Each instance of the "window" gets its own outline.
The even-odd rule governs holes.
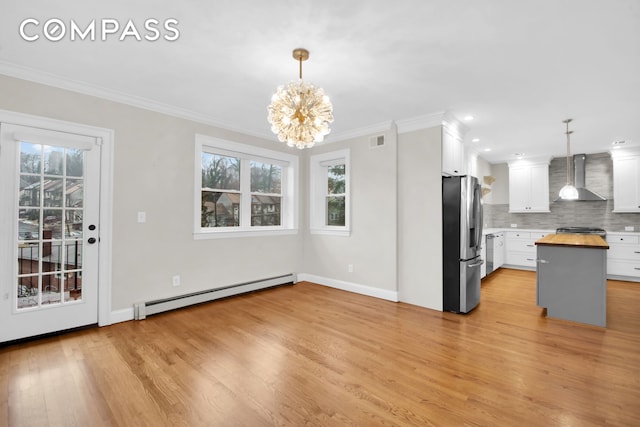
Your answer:
[[[350,203],[349,190],[350,186],[349,179],[350,168],[349,161],[349,150],[341,150],[333,152],[311,156],[310,160],[311,188],[310,213],[311,233],[322,234],[349,235],[350,231],[350,223],[349,219]]]
[[[297,157],[291,154],[274,151],[196,134],[196,158],[194,230],[194,238],[239,237],[245,235],[291,234],[297,232],[297,216],[296,197],[298,166]]]

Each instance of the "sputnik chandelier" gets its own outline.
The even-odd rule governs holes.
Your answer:
[[[293,58],[299,62],[299,80],[278,87],[271,99],[271,103],[268,107],[268,120],[271,125],[271,131],[278,136],[279,141],[284,142],[291,147],[295,146],[300,149],[312,147],[315,142],[322,142],[325,135],[330,133],[329,123],[333,122],[333,108],[328,96],[324,94],[324,90],[302,80],[302,62],[309,58],[309,53],[305,48],[293,49]]]

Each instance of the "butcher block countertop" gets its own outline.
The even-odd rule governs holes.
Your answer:
[[[609,249],[609,246],[601,236],[590,234],[548,234],[534,243],[537,245],[549,245],[586,248],[601,249]]]

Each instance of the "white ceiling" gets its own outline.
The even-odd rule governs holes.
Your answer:
[[[335,121],[328,141],[392,120],[402,120],[447,110],[461,119],[470,113],[476,119],[467,123],[466,145],[476,148],[490,162],[510,161],[518,151],[528,156],[565,154],[564,118],[573,118],[572,152],[607,152],[614,140],[640,146],[640,0],[397,0],[393,1],[337,0],[310,1],[300,0],[107,0],[3,0],[0,18],[0,72],[72,88],[136,99],[140,103],[174,108],[217,125],[275,139],[266,120],[266,108],[276,87],[297,78],[297,64],[290,55],[294,47],[306,47],[312,54],[304,66],[304,79],[324,88],[334,103]],[[69,28],[71,19],[84,28],[92,19],[115,18],[124,26],[131,18],[143,36],[146,18],[177,18],[180,35],[178,41],[118,41],[118,33],[104,41],[49,41],[42,37],[33,43],[22,40],[17,29],[24,18],[37,18],[41,25],[28,27],[30,34],[42,34],[43,23],[52,17],[63,20]]]

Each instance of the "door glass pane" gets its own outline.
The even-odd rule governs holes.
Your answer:
[[[73,239],[82,238],[83,234],[83,211],[79,209],[66,209],[65,212],[65,238],[69,239]]]
[[[62,210],[58,209],[54,210],[48,209],[44,210],[43,219],[43,231],[51,231],[50,237],[46,232],[43,237],[47,240],[47,238],[60,239],[62,235]]]
[[[84,153],[82,150],[72,149],[66,149],[66,175],[69,177],[83,177],[83,167]]]
[[[20,184],[19,205],[26,207],[38,207],[40,204],[40,176],[28,175],[20,175]]]
[[[55,273],[53,274],[43,274],[42,279],[42,304],[44,305],[60,303],[61,299],[61,295],[60,288],[62,284],[62,277],[63,277],[61,273]]]
[[[76,301],[82,299],[82,271],[74,271],[66,273],[65,286],[65,301]]]
[[[63,173],[64,148],[60,147],[46,146],[45,144],[44,149],[44,175],[62,175]]]
[[[65,207],[81,208],[83,205],[83,180],[79,179],[75,179],[67,178],[66,182],[65,193]]]
[[[38,306],[39,302],[39,298],[38,289],[39,289],[38,282],[39,276],[33,276],[19,277],[17,283],[17,307],[18,309]]]
[[[42,243],[42,268],[43,272],[62,271],[62,266],[63,261],[62,242],[52,242],[46,241]]]
[[[40,270],[39,256],[40,252],[39,244],[37,242],[33,243],[20,243],[18,246],[18,275],[38,274]]]
[[[19,209],[18,216],[18,222],[19,240],[35,240],[39,239],[40,233],[40,209]]]
[[[42,153],[42,146],[38,144],[34,144],[22,142],[20,145],[20,171],[23,173],[32,173],[39,174],[41,173]]]
[[[65,243],[64,254],[64,270],[67,271],[81,269],[82,267],[82,241],[77,240],[75,241],[68,241]]]
[[[44,180],[43,187],[44,206],[49,207],[62,207],[63,201],[63,178],[50,178]]]
[[[41,306],[82,300],[82,272],[84,184],[84,151],[52,146],[44,146],[22,142],[20,146],[20,177],[18,220],[18,271],[16,295],[16,307],[33,309]]]

